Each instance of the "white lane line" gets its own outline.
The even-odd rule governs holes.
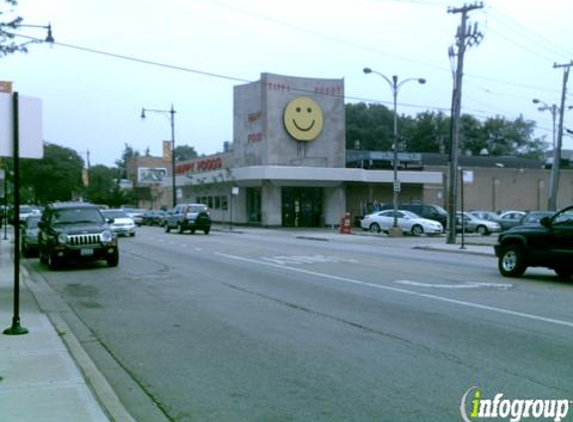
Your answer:
[[[397,280],[393,282],[398,284],[429,288],[446,289],[475,289],[486,288],[498,290],[508,290],[512,288],[514,284],[500,283],[494,283],[472,282],[464,282],[460,284],[438,284],[426,283],[408,280]]]
[[[215,252],[216,255],[235,260],[291,271],[328,279],[340,281],[352,284],[375,288],[382,290],[390,291],[433,300],[476,309],[490,311],[522,318],[573,328],[573,322],[546,317],[507,309],[444,297],[432,294],[423,293],[396,287],[371,283],[344,277],[316,272],[295,267],[290,267],[228,254]]]

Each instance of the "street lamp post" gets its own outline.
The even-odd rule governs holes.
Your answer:
[[[425,84],[426,80],[423,78],[408,78],[398,83],[398,75],[393,75],[391,80],[381,73],[380,73],[367,67],[362,70],[366,74],[374,73],[383,78],[391,88],[393,96],[393,108],[394,112],[393,127],[393,225],[391,234],[397,236],[401,236],[401,230],[398,226],[397,213],[400,191],[401,189],[398,177],[398,127],[397,104],[397,97],[401,86],[410,81],[416,81],[421,84]]]
[[[141,119],[146,119],[146,112],[153,112],[165,114],[170,114],[171,136],[171,156],[172,178],[172,204],[174,209],[177,204],[176,183],[175,149],[175,141],[174,120],[174,116],[176,112],[172,104],[170,110],[152,109],[146,108],[142,108],[141,115],[140,114]]]
[[[550,184],[547,209],[550,210],[556,210],[558,186],[559,182],[560,159],[561,155],[561,146],[558,142],[556,124],[557,115],[560,111],[559,107],[555,104],[550,106],[545,102],[536,98],[531,101],[535,104],[542,104],[538,109],[540,111],[551,111],[553,125],[552,127],[553,147],[553,159],[551,171]]]

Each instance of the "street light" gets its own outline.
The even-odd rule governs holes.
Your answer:
[[[53,37],[52,31],[51,24],[45,25],[36,25],[20,24],[16,26],[19,28],[25,27],[32,28],[39,28],[46,29],[47,31],[47,35],[44,41],[45,42],[53,44],[56,41]]]
[[[391,89],[393,94],[394,119],[393,124],[393,204],[393,226],[392,235],[399,236],[401,235],[401,229],[398,227],[397,212],[400,190],[400,182],[398,178],[398,131],[397,108],[397,97],[401,86],[410,81],[416,81],[421,84],[425,84],[426,80],[423,78],[408,78],[398,83],[398,75],[393,75],[391,80],[381,73],[380,73],[367,67],[362,70],[366,74],[374,73],[382,77],[387,82]]]
[[[560,110],[556,103],[550,106],[543,101],[535,98],[531,101],[535,104],[542,104],[538,109],[540,111],[551,111],[553,126],[552,125],[553,148],[553,159],[551,171],[549,194],[547,206],[548,210],[555,210],[556,208],[559,179],[560,158],[561,154],[561,145],[558,145],[557,137],[556,122],[557,114]]]
[[[170,110],[150,109],[142,108],[141,114],[140,116],[142,120],[146,118],[146,112],[152,112],[166,114],[170,114],[171,134],[171,155],[172,177],[172,199],[173,209],[177,205],[176,184],[176,177],[175,154],[175,144],[174,121],[174,116],[176,112],[172,104]]]

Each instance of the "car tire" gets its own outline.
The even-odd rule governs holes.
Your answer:
[[[498,261],[498,268],[501,274],[506,277],[520,277],[525,271],[527,267],[525,263],[525,254],[523,248],[519,245],[508,245],[502,249],[502,251]]]
[[[117,249],[116,249],[112,255],[106,259],[109,267],[117,267],[119,263],[119,253]]]
[[[417,224],[412,227],[411,232],[413,236],[421,236],[424,232],[423,227]]]
[[[167,223],[165,226],[165,231],[166,233],[170,233],[171,228],[170,227]]]
[[[29,258],[31,256],[30,249],[23,244],[22,245],[21,249],[22,255],[22,257],[27,258]]]
[[[184,229],[182,225],[182,224],[179,223],[177,226],[177,229],[179,234],[183,234],[184,233]]]
[[[206,228],[205,230],[204,228],[204,234],[207,235],[209,234],[210,230],[210,228]]]
[[[488,228],[482,225],[481,225],[476,228],[476,232],[480,235],[485,236],[483,235],[488,235],[490,234]]]
[[[380,225],[377,223],[372,223],[369,227],[369,231],[375,233],[380,233],[381,231]]]
[[[49,270],[52,271],[56,270],[60,268],[61,264],[60,260],[55,257],[51,253],[47,252],[47,265]]]

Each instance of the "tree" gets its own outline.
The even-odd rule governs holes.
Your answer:
[[[193,147],[186,145],[175,146],[175,157],[176,161],[185,161],[193,159],[198,157],[198,155],[194,147]]]
[[[346,149],[355,149],[359,144],[359,149],[368,150],[376,150],[389,151],[392,146],[393,120],[393,113],[387,107],[380,105],[367,105],[363,102],[355,104],[348,104],[345,106],[346,118]]]
[[[44,203],[56,201],[69,201],[79,195],[83,188],[82,178],[83,160],[75,150],[49,143],[44,143],[44,155],[42,159],[21,159],[21,168],[20,179],[22,202]]]
[[[131,146],[125,142],[125,148],[122,154],[121,159],[115,162],[117,166],[121,171],[120,178],[124,178],[124,179],[128,178],[127,169],[128,163],[135,158],[140,156],[140,153]]]
[[[17,44],[14,41],[14,34],[10,31],[17,29],[24,19],[20,17],[13,18],[15,19],[0,22],[0,56],[4,56],[18,52],[27,52],[26,46]],[[6,4],[2,7],[6,10],[0,10],[0,15],[3,15],[7,12],[12,12],[14,7],[18,4],[16,0],[3,0]]]

